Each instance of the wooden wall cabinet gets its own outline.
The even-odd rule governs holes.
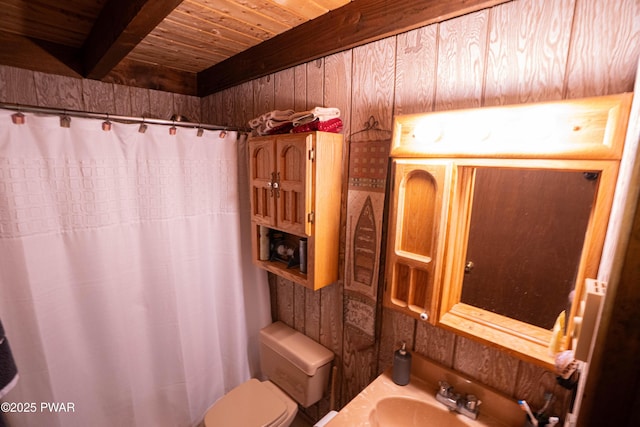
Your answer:
[[[387,253],[387,292],[385,292],[385,304],[405,313],[433,323],[437,322],[438,288],[442,274],[442,256],[445,241],[444,232],[447,223],[452,167],[451,161],[419,159],[395,159],[392,163],[392,198],[389,220],[389,249]]]
[[[335,282],[338,278],[339,233],[342,178],[342,135],[323,132],[308,132],[250,138],[249,142],[250,162],[250,193],[252,220],[252,258],[254,263],[260,267],[294,282],[315,290]],[[299,265],[289,265],[284,257],[272,256],[268,259],[260,259],[260,226],[268,227],[271,245],[278,241],[293,249],[299,248],[300,239],[307,239],[307,264],[306,273],[300,271]]]
[[[392,163],[384,304],[388,307],[506,351],[526,361],[553,370],[552,327],[564,311],[568,327],[560,342],[570,349],[575,317],[586,279],[597,277],[627,127],[632,93],[582,99],[429,113],[395,117],[391,151]]]

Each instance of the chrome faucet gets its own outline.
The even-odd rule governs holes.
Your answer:
[[[436,400],[445,405],[450,411],[459,413],[472,419],[477,419],[481,402],[475,395],[470,394],[464,395],[464,396],[454,391],[454,388],[444,381],[440,381],[438,391],[436,394]]]

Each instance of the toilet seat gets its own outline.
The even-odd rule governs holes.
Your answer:
[[[297,404],[277,387],[268,381],[261,382],[256,379],[250,379],[232,390],[216,402],[206,413],[204,419],[204,427],[215,427],[219,426],[232,427],[274,427],[285,425],[292,420],[297,411]]]

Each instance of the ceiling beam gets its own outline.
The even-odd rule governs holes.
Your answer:
[[[0,64],[28,70],[76,78],[82,78],[82,64],[79,50],[62,45],[17,35],[0,30]],[[161,66],[123,59],[106,76],[100,79],[104,82],[135,87],[158,90],[194,96],[197,94],[197,78],[196,74]]]
[[[157,65],[150,64],[132,60],[124,59],[106,76],[101,80],[105,82],[134,87],[158,90],[186,95],[197,96],[197,78],[195,73],[191,73]]]
[[[81,63],[78,49],[74,49],[69,47],[13,34],[4,31],[0,31],[0,64],[36,71],[55,74],[77,78],[81,77]]]
[[[180,4],[183,0],[109,0],[104,6],[89,35],[82,49],[84,76],[91,79],[102,79],[171,12]]]
[[[512,0],[426,0],[422,1],[410,0],[354,0],[344,6],[328,13],[279,35],[198,73],[198,96],[205,96],[223,89],[322,57],[423,26],[442,21],[507,2]]]

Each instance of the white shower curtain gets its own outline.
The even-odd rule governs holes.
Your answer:
[[[149,125],[146,133],[138,133],[138,125],[113,123],[111,131],[103,131],[100,120],[72,118],[70,128],[61,128],[59,117],[27,114],[25,125],[12,124],[10,111],[0,110],[0,315],[18,368],[20,381],[4,398],[5,420],[11,426],[138,426],[173,427],[197,425],[206,409],[229,389],[257,373],[257,331],[271,320],[265,274],[252,266],[249,258],[248,209],[244,137],[237,142],[235,132],[204,131],[200,138],[194,129],[180,128],[171,136],[167,126]]]

